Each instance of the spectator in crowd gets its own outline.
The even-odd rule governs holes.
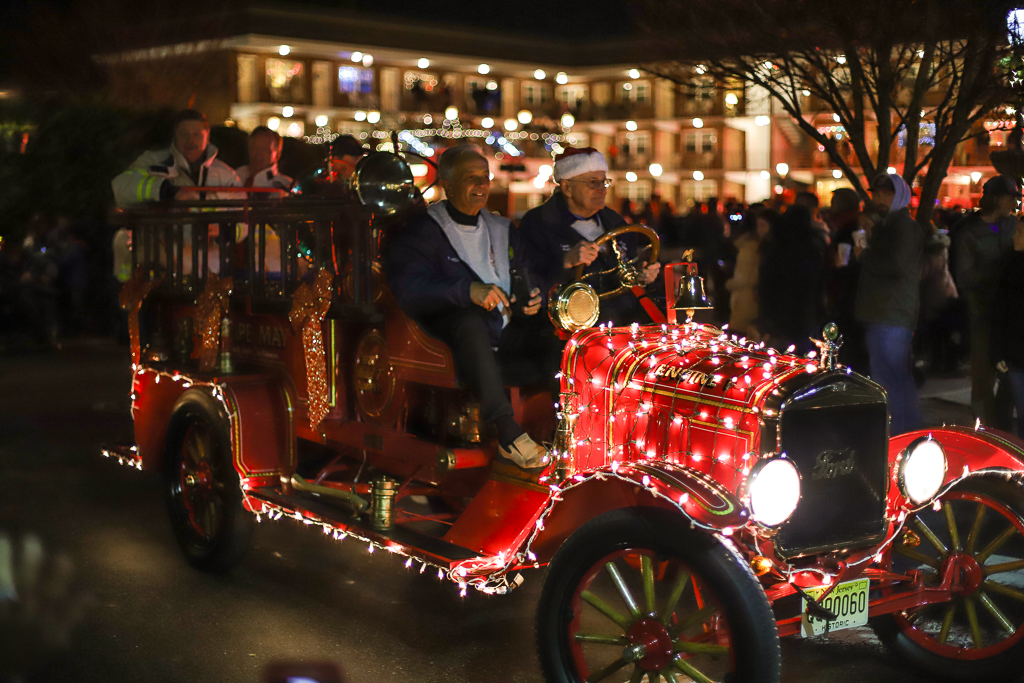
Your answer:
[[[218,149],[209,143],[210,125],[204,114],[189,108],[178,113],[174,119],[173,140],[168,149],[144,152],[131,166],[112,181],[115,199],[119,207],[126,208],[149,201],[212,199],[231,199],[233,195],[211,197],[199,190],[182,190],[182,188],[233,187],[239,184],[236,174],[228,165],[217,159]]]
[[[635,224],[638,218],[634,203],[632,200],[627,197],[621,200],[620,209],[619,213],[626,222],[628,224]]]
[[[837,323],[845,341],[840,349],[840,361],[860,372],[868,374],[868,357],[863,330],[855,315],[855,304],[856,286],[859,273],[859,263],[853,255],[855,235],[861,228],[861,198],[852,188],[839,188],[834,191],[828,213],[829,229],[833,237],[826,266],[826,282],[828,317]],[[873,214],[864,219],[872,225],[880,220],[879,216]]]
[[[799,354],[813,348],[810,337],[819,335],[824,301],[824,269],[826,245],[820,231],[812,226],[812,214],[806,206],[793,204],[777,222],[767,238],[760,265],[759,290],[761,330],[770,345],[785,352],[792,345]]]
[[[339,175],[341,179],[349,179],[354,173],[355,167],[358,162],[368,151],[353,135],[339,135],[331,144],[332,171]]]
[[[83,331],[86,317],[86,306],[85,295],[88,283],[87,245],[77,233],[69,216],[58,216],[56,225],[49,233],[46,240],[49,253],[57,265],[59,273],[57,283],[59,317],[61,321],[60,330],[61,336],[65,338],[73,336]]]
[[[794,201],[794,205],[803,206],[809,210],[811,215],[811,225],[821,233],[826,245],[831,242],[831,236],[828,225],[821,219],[820,212],[820,202],[818,196],[812,192],[806,191],[801,191],[796,194]]]
[[[282,139],[279,133],[265,126],[258,126],[249,134],[248,143],[249,164],[238,168],[236,173],[244,187],[273,188],[288,191],[292,184],[292,178],[280,173],[277,166],[282,150]],[[269,194],[258,197],[262,198],[275,195]]]
[[[731,331],[755,341],[761,340],[757,325],[759,314],[759,300],[758,283],[762,245],[779,218],[777,213],[759,204],[751,207],[744,219],[735,226],[732,238],[736,251],[736,263],[733,273],[733,277],[726,282],[726,288],[730,293],[730,316],[729,323]]]
[[[926,237],[924,248],[924,257],[921,276],[920,313],[915,349],[919,352],[918,357],[924,358],[932,371],[942,371],[956,368],[956,352],[952,336],[955,329],[955,315],[952,305],[958,297],[958,291],[948,266],[950,240],[948,235],[937,232]]]
[[[909,214],[910,188],[897,173],[879,175],[872,184],[872,195],[877,208],[884,216],[881,223],[872,227],[866,248],[854,246],[854,254],[861,266],[856,299],[856,316],[864,324],[871,378],[888,391],[891,416],[891,434],[896,435],[919,428],[922,422],[917,392],[911,369],[913,332],[918,321],[919,289],[924,237],[923,230]]]
[[[19,281],[20,286],[18,292],[20,310],[29,323],[29,328],[34,341],[44,348],[58,348],[58,319],[57,306],[59,293],[58,286],[59,269],[44,241],[30,233],[23,243],[23,256]]]
[[[996,361],[996,369],[1001,373],[1005,373],[1012,389],[1017,413],[1016,424],[1018,437],[1024,438],[1024,340],[1024,258],[1024,219],[1017,221],[1013,239],[1013,250],[1004,256],[994,301],[991,336],[991,358]]]
[[[704,276],[708,294],[714,305],[713,315],[716,321],[724,322],[730,319],[730,301],[725,284],[731,273],[734,261],[733,244],[729,241],[730,229],[719,212],[719,202],[717,197],[711,197],[705,203],[695,202],[693,209],[684,223],[683,235],[683,245],[695,248],[699,272]]]
[[[995,364],[990,356],[992,312],[1000,262],[1012,248],[1015,221],[1011,217],[1016,208],[1019,189],[1015,181],[1005,176],[994,176],[984,184],[978,210],[966,216],[957,227],[953,245],[956,283],[967,304],[969,319],[971,359],[971,402],[974,413],[984,424],[1006,428],[998,422],[995,393]]]
[[[309,198],[326,198],[350,200],[354,199],[350,181],[355,171],[356,164],[369,151],[353,135],[339,135],[329,146],[329,161],[312,173],[296,181],[291,191],[294,194]]]

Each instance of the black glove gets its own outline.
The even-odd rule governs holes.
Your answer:
[[[172,184],[169,179],[164,179],[160,187],[159,194],[159,201],[169,201],[174,199],[179,190],[179,187]]]

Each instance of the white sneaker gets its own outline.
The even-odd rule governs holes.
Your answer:
[[[523,433],[513,442],[507,450],[499,444],[498,453],[501,458],[507,460],[523,470],[542,470],[549,464],[549,458],[546,449],[532,440],[527,433]]]

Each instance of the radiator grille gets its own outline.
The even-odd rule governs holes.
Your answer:
[[[801,406],[799,399],[785,408],[780,418],[780,448],[794,462],[801,474],[801,499],[794,514],[780,529],[776,544],[781,554],[786,557],[866,544],[880,538],[885,531],[884,516],[888,469],[887,456],[887,408],[880,394],[881,402],[859,402],[843,406],[840,396],[824,405],[818,399],[810,406]]]

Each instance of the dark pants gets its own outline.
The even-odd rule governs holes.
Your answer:
[[[996,370],[990,359],[991,328],[989,318],[981,315],[971,315],[970,323],[971,404],[975,417],[980,418],[985,426],[995,426],[996,409],[995,390]]]
[[[897,326],[874,324],[867,324],[866,329],[866,341],[869,353],[871,378],[887,391],[891,419],[891,427],[890,432],[892,436],[918,429],[923,426],[916,386],[911,371],[911,356],[913,331],[907,328]]]
[[[1017,435],[1024,440],[1024,370],[1010,370],[1007,376],[1013,392],[1017,416],[1016,414]]]
[[[553,382],[559,363],[563,342],[556,337],[549,322],[540,314],[524,318],[514,318],[502,331],[498,349],[492,348],[489,331],[488,313],[478,306],[470,307],[423,322],[428,333],[445,342],[451,348],[459,380],[474,391],[480,402],[482,420],[490,423],[503,416],[513,416],[513,409],[504,390],[505,384],[522,385]]]

